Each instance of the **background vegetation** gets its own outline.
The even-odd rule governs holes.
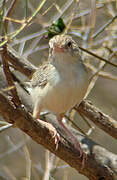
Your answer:
[[[28,59],[33,64],[37,66],[47,59],[48,55],[48,39],[45,38],[48,27],[60,17],[62,17],[67,27],[67,33],[73,36],[76,41],[78,41],[79,46],[84,48],[112,62],[117,64],[117,0],[84,0],[80,1],[70,0],[32,0],[28,1],[16,0],[17,1],[8,0],[4,1],[0,1],[0,18],[1,22],[0,26],[1,36],[1,42],[0,49],[3,44],[7,42],[23,57]],[[48,172],[51,180],[68,179],[66,180],[74,179],[85,180],[87,178],[79,174],[65,163],[49,152],[18,129],[7,125],[1,117],[0,125],[1,127],[0,132],[0,180],[22,180],[26,179],[37,180],[41,179],[45,180],[49,178],[46,177]],[[89,93],[86,98],[91,101],[95,106],[99,108],[108,115],[117,120],[117,67],[111,65],[87,53],[82,52],[82,58],[85,63],[94,74],[89,89]],[[117,150],[117,141],[113,138],[97,127],[91,122],[90,122],[95,128],[89,137],[115,154]],[[77,125],[87,133],[89,128],[87,125],[79,115],[74,115],[74,119]],[[13,70],[16,76],[23,82],[28,79],[20,73]],[[8,14],[10,12],[8,18],[4,19],[8,23],[6,27],[4,25],[3,20]],[[14,2],[14,6],[11,7],[12,2]],[[8,10],[11,8],[11,12]],[[0,88],[3,88],[2,84]]]

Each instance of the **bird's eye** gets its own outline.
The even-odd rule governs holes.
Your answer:
[[[68,47],[72,48],[72,44],[70,40],[67,44],[67,48]]]

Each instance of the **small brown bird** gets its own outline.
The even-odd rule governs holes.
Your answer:
[[[88,86],[88,74],[86,69],[82,61],[77,43],[73,40],[71,36],[67,35],[55,35],[49,42],[49,55],[48,62],[43,65],[42,64],[34,74],[31,80],[32,92],[31,94],[34,105],[33,117],[37,119],[41,118],[40,117],[40,112],[47,110],[56,114],[58,119],[58,121],[65,131],[70,136],[73,141],[75,146],[78,150],[80,152],[80,156],[82,156],[83,152],[81,149],[80,145],[77,140],[71,133],[64,124],[63,125],[62,119],[67,110],[68,110],[78,104],[82,101],[86,93]],[[60,139],[59,135],[53,127],[53,129],[55,140],[55,142],[58,146],[59,137]]]

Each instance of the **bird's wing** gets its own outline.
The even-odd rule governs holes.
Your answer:
[[[38,86],[43,88],[43,86],[44,88],[47,83],[48,70],[51,68],[51,64],[47,63],[45,64],[40,66],[37,71],[33,74],[33,76],[31,80],[31,86],[34,87]]]

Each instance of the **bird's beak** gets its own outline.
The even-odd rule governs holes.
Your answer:
[[[58,47],[56,44],[54,47],[54,52],[57,53],[63,53],[64,51],[64,47]]]

